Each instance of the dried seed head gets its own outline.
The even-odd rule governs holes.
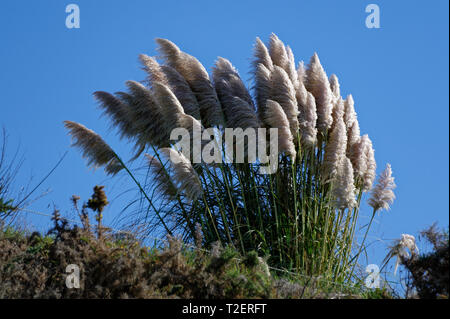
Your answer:
[[[100,186],[96,185],[94,188],[94,192],[91,198],[88,200],[87,207],[101,214],[105,206],[109,204],[107,200],[107,197],[104,191],[104,186]]]

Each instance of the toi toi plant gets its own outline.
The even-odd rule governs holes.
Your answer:
[[[296,64],[292,50],[273,34],[267,47],[260,39],[256,39],[252,66],[253,88],[250,94],[237,71],[228,60],[219,57],[212,71],[212,78],[197,59],[181,50],[169,40],[157,39],[162,64],[152,57],[141,55],[140,60],[148,76],[145,85],[132,81],[127,81],[128,92],[109,93],[100,91],[94,93],[102,108],[123,137],[127,138],[135,147],[134,161],[144,152],[152,178],[150,183],[140,183],[124,162],[98,134],[77,123],[68,121],[64,124],[93,167],[104,166],[107,173],[113,175],[124,169],[131,177],[148,203],[148,207],[134,222],[181,236],[186,240],[193,241],[201,229],[204,246],[216,242],[233,245],[243,252],[254,250],[269,257],[269,264],[300,271],[304,274],[325,276],[337,281],[350,279],[362,247],[355,255],[352,248],[362,194],[371,190],[375,177],[376,165],[372,143],[367,135],[361,136],[352,96],[341,98],[338,78],[334,75],[328,78],[316,53],[312,56],[308,65]],[[240,136],[227,144],[210,133],[210,128],[221,134],[228,128],[247,130],[260,128],[275,129],[276,134],[257,134],[258,147],[268,151],[270,146],[276,145],[276,170],[263,175],[260,170],[268,162],[261,159],[250,160],[251,139]],[[388,208],[394,197],[392,190],[395,186],[389,166],[374,189],[369,204],[376,210]],[[192,143],[197,143],[198,152],[186,152],[170,134],[181,127],[190,133]],[[244,161],[226,160],[228,149],[239,146],[244,148]],[[199,162],[193,160],[200,150],[203,156]],[[204,161],[205,155],[217,159],[213,161]],[[200,144],[197,132],[203,132]]]

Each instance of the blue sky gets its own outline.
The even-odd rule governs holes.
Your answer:
[[[0,1],[0,8],[0,123],[8,130],[10,149],[20,145],[25,161],[15,186],[20,189],[33,175],[35,183],[48,172],[63,154],[70,150],[63,162],[38,191],[37,195],[50,188],[51,193],[33,203],[30,209],[50,213],[54,204],[63,211],[70,211],[69,197],[74,193],[88,199],[94,184],[106,184],[108,192],[115,196],[132,186],[124,177],[118,182],[107,178],[101,169],[95,172],[87,169],[77,149],[69,149],[70,141],[62,124],[63,119],[78,121],[100,133],[122,157],[128,158],[130,148],[108,129],[108,120],[102,117],[91,94],[98,89],[113,92],[124,89],[124,80],[143,80],[145,75],[138,65],[137,57],[141,53],[156,55],[154,38],[168,38],[185,51],[197,57],[209,71],[218,55],[227,58],[236,66],[244,79],[248,79],[252,47],[257,35],[266,42],[273,31],[292,48],[297,60],[308,60],[317,51],[327,74],[338,74],[343,95],[353,94],[362,132],[369,134],[374,144],[379,173],[387,163],[391,163],[398,187],[396,191],[397,199],[389,212],[381,212],[371,232],[371,238],[393,239],[404,233],[414,234],[436,221],[447,228],[449,217],[449,78],[448,1],[381,1],[377,0],[323,1],[159,1],[47,0],[43,1]],[[381,29],[369,29],[365,27],[366,5],[376,3],[380,8]],[[65,7],[71,3],[79,5],[81,16],[81,29],[67,29]],[[377,242],[372,246],[374,263],[379,263],[385,252],[386,242]],[[104,213],[107,219],[123,208],[123,201],[115,200]],[[44,217],[28,217],[37,229],[45,229],[50,222]],[[368,219],[371,210],[365,204],[362,208],[362,222]]]

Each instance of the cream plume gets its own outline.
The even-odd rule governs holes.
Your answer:
[[[159,82],[153,83],[153,88],[154,96],[161,109],[161,111],[165,119],[174,122],[170,126],[176,125],[176,118],[174,121],[174,116],[181,113],[182,115],[184,112],[184,110],[180,103],[169,87]]]
[[[144,55],[140,55],[141,62],[144,66],[144,70],[148,73],[148,81],[151,87],[153,82],[158,82],[168,86],[176,96],[183,108],[185,113],[190,115],[197,119],[200,119],[200,109],[196,98],[189,85],[180,73],[170,66],[160,65],[154,58]]]
[[[352,146],[350,153],[350,158],[353,166],[354,174],[355,178],[361,180],[363,179],[365,174],[367,170],[367,155],[366,148],[371,147],[369,139],[367,134],[360,137],[358,141]]]
[[[161,65],[157,62],[155,58],[144,54],[140,54],[139,59],[143,67],[143,70],[145,70],[148,76],[147,79],[149,84],[151,85],[151,83],[156,82],[164,83],[164,84],[168,85],[168,82],[166,76],[162,70]]]
[[[169,132],[176,128],[184,128],[188,130],[192,139],[193,133],[194,128],[198,129],[201,132],[203,128],[200,122],[192,116],[185,114],[183,109],[181,105],[176,97],[170,89],[170,88],[163,84],[156,81],[153,85],[154,94],[156,100],[160,106],[162,111],[161,111],[165,120],[165,126]]]
[[[201,120],[200,107],[195,94],[191,89],[189,85],[180,73],[173,68],[172,67],[163,65],[161,68],[165,74],[170,88],[181,104],[183,108],[185,113],[192,116],[198,120]]]
[[[244,130],[247,128],[260,128],[260,122],[254,111],[252,107],[249,106],[247,102],[236,96],[231,98],[227,102],[227,106],[224,111],[226,117],[227,127],[232,128],[241,128]]]
[[[295,67],[295,59],[292,50],[289,46],[285,46],[283,42],[273,33],[272,33],[270,37],[269,44],[269,52],[273,65],[280,67],[286,72],[295,88],[298,84],[298,76]]]
[[[349,94],[345,100],[344,103],[344,120],[346,124],[347,128],[350,128],[357,119],[357,115],[355,111],[353,98],[351,94]]]
[[[298,109],[296,97],[296,93],[291,81],[288,75],[282,68],[278,66],[274,66],[271,76],[271,84],[270,99],[277,102],[282,108],[285,113],[288,120],[291,133],[295,140],[296,140],[299,127],[298,118]]]
[[[393,244],[390,248],[389,252],[383,261],[383,263],[388,262],[392,257],[397,256],[394,269],[394,276],[396,273],[399,265],[402,259],[404,260],[416,256],[419,252],[419,248],[417,247],[415,237],[411,235],[407,234],[402,234],[401,239],[396,239]],[[409,249],[409,254],[408,252]]]
[[[337,122],[339,118],[343,119],[344,121],[344,102],[340,96],[338,97],[340,98],[336,98],[334,105],[333,104],[332,115],[333,121],[331,126],[331,130],[333,130],[336,122]]]
[[[95,132],[78,123],[70,121],[64,121],[64,126],[68,129],[70,134],[75,142],[71,145],[81,149],[84,158],[88,159],[88,166],[91,166],[95,168],[105,166],[105,170],[107,174],[114,175],[118,173],[123,167],[123,166],[118,159],[115,153],[107,143]]]
[[[317,54],[315,53],[311,58],[306,74],[305,86],[308,91],[312,93],[315,98],[318,116],[317,123],[317,127],[320,132],[324,133],[331,127],[332,121],[332,107],[333,97],[327,76],[321,64]]]
[[[129,105],[125,103],[117,97],[107,92],[101,91],[96,91],[93,95],[98,102],[103,110],[103,114],[104,114],[111,118],[112,122],[111,126],[115,126],[119,128],[121,138],[125,137],[129,138],[133,138],[136,133],[134,129],[133,121],[130,114]]]
[[[311,93],[307,92],[307,96],[305,104],[299,104],[299,123],[302,145],[311,147],[316,143],[317,131],[316,125],[317,117],[315,101],[314,97]],[[301,86],[304,84],[300,84]]]
[[[322,167],[322,181],[326,183],[329,182],[335,178],[338,171],[339,166],[341,162],[346,155],[346,151],[347,137],[346,130],[344,122],[342,118],[338,118],[338,122],[334,126],[333,130],[331,131],[329,140],[325,147],[325,152]]]
[[[122,100],[123,101],[129,104],[129,108],[135,132],[136,132],[135,136],[137,140],[135,148],[140,148],[135,157],[139,156],[147,144],[152,144],[160,147],[168,145],[170,131],[165,124],[165,122],[162,118],[162,110],[158,103],[155,100],[151,92],[144,86],[140,83],[133,81],[127,81],[126,84],[129,90],[129,94],[121,92],[117,93]]]
[[[156,181],[155,189],[169,199],[174,199],[176,195],[177,191],[170,178],[167,171],[164,168],[160,161],[156,158],[148,154],[145,154],[146,158],[147,158],[149,167]]]
[[[208,73],[200,62],[194,57],[182,51],[173,43],[166,39],[155,39],[159,46],[158,50],[161,52],[167,64],[168,65],[178,71],[186,80],[197,99],[199,105],[201,117],[207,126],[223,125],[223,116],[218,98],[214,89],[210,81]]]
[[[330,87],[333,94],[335,98],[340,98],[341,95],[340,90],[340,86],[338,78],[335,74],[332,74],[329,79]]]
[[[270,37],[269,44],[269,53],[272,61],[274,65],[278,66],[286,70],[288,69],[289,61],[288,55],[286,51],[286,48],[283,42],[273,33],[272,33]]]
[[[346,124],[348,135],[347,153],[351,158],[352,149],[356,146],[354,145],[360,141],[360,129],[359,124],[356,113],[354,109],[354,104],[352,96],[348,94],[348,96],[344,102],[344,120]]]
[[[188,199],[194,200],[203,194],[202,187],[199,178],[192,165],[190,161],[181,153],[171,148],[163,148],[159,150],[168,160],[172,174],[173,179],[176,184],[177,189],[181,192],[185,194]]]
[[[265,111],[266,113],[266,107],[267,101],[270,97],[271,85],[271,71],[264,66],[263,64],[259,64],[256,71],[255,78],[255,93],[257,105],[257,110],[259,118],[263,123],[264,116]]]
[[[392,172],[390,164],[387,164],[385,169],[380,175],[377,183],[371,192],[371,196],[368,200],[368,204],[373,207],[375,211],[382,209],[389,210],[390,206],[393,202],[395,198],[395,195],[393,191],[396,187],[394,180],[392,176]]]
[[[292,49],[288,46],[286,46],[286,50],[288,57],[288,63],[286,71],[290,78],[295,89],[296,88],[299,84],[298,74],[295,65],[295,58]]]
[[[364,173],[363,182],[363,191],[368,191],[371,189],[376,176],[376,164],[373,146],[372,147],[372,142],[368,137],[367,139],[367,146],[365,151],[366,163],[366,172]]]
[[[290,130],[289,123],[285,113],[279,103],[275,101],[271,100],[267,100],[267,104],[265,108],[265,111],[263,120],[269,127],[274,128],[278,128],[278,149],[280,153],[284,152],[289,155],[293,159],[295,159],[296,153],[293,137]]]
[[[349,208],[350,209],[356,206],[354,181],[353,170],[352,165],[349,158],[343,157],[337,171],[336,182],[333,187],[333,192],[335,199],[335,204],[336,208],[341,209]]]
[[[273,63],[268,50],[264,43],[257,37],[256,40],[254,47],[254,59],[252,63],[253,65],[253,70],[255,74],[256,75],[259,64],[261,64],[265,66],[269,71],[273,69]]]
[[[301,110],[301,109],[305,107],[305,106],[308,102],[308,96],[309,92],[306,89],[303,83],[304,82],[298,82],[298,84],[296,88],[296,98],[299,109],[300,112]]]
[[[213,80],[216,91],[222,104],[221,96],[226,96],[237,97],[245,101],[250,106],[254,109],[253,101],[245,85],[240,77],[238,72],[233,66],[229,60],[219,57],[216,62],[213,68]]]
[[[304,83],[306,79],[306,70],[304,65],[304,61],[300,61],[298,64],[297,71],[297,77],[298,81]]]
[[[221,58],[216,61],[215,67],[213,69],[213,76],[215,88],[223,109],[226,120],[226,126],[230,128],[240,128],[245,129],[250,127],[255,128],[260,127],[260,123],[256,114],[252,99],[241,79],[237,71],[228,60]]]
[[[134,159],[138,157],[145,148],[147,144],[152,144],[158,146],[167,146],[169,136],[167,130],[161,129],[163,123],[159,107],[154,100],[151,94],[142,84],[132,81],[126,81],[130,93],[117,92],[115,96],[105,92],[95,92],[94,95],[99,102],[105,113],[111,118],[114,125],[117,125],[121,133],[121,137],[127,137],[134,141],[136,153]]]

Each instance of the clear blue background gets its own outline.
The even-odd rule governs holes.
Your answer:
[[[297,1],[127,1],[47,0],[43,1],[0,1],[0,124],[5,126],[9,134],[10,150],[20,145],[25,161],[15,187],[20,188],[33,176],[32,186],[49,171],[65,151],[70,150],[63,162],[38,191],[37,195],[50,188],[52,192],[32,204],[30,209],[50,213],[55,206],[70,215],[69,197],[74,193],[88,199],[94,184],[105,184],[111,199],[133,186],[126,178],[109,180],[101,170],[94,172],[87,169],[77,149],[69,149],[70,141],[62,124],[63,119],[78,121],[97,131],[125,158],[129,158],[129,146],[119,141],[114,131],[108,130],[108,120],[102,117],[91,94],[96,90],[123,91],[125,79],[142,80],[145,76],[137,61],[138,54],[156,55],[154,38],[163,37],[172,40],[184,50],[198,58],[209,71],[218,55],[228,58],[239,70],[243,78],[247,80],[254,39],[258,36],[266,42],[272,31],[292,48],[297,60],[308,60],[316,50],[328,75],[335,73],[340,79],[342,95],[353,94],[362,132],[369,134],[374,144],[379,173],[387,163],[391,163],[398,187],[396,191],[397,199],[389,212],[383,212],[377,218],[369,239],[373,243],[369,256],[369,263],[379,263],[384,255],[388,241],[374,241],[378,238],[385,240],[399,237],[403,233],[413,234],[436,221],[443,227],[449,224],[449,105],[448,84],[449,79],[448,0],[422,1]],[[369,29],[365,27],[366,5],[377,3],[381,11],[381,29]],[[70,3],[78,3],[81,13],[81,29],[67,29],[65,7]],[[124,200],[112,200],[105,214],[108,222],[125,206]],[[36,229],[46,229],[49,224],[48,218],[29,215],[28,220]],[[362,208],[362,224],[368,220],[370,210],[365,204]]]

